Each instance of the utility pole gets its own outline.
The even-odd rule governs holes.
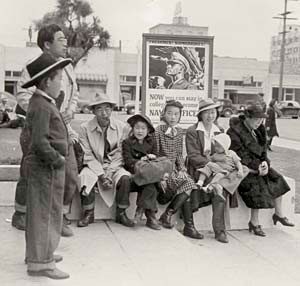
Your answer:
[[[283,29],[281,33],[279,34],[282,34],[281,48],[280,53],[280,69],[279,84],[279,88],[278,101],[281,101],[283,98],[283,80],[284,68],[285,54],[286,34],[289,31],[286,31],[286,21],[289,20],[297,20],[297,18],[289,18],[286,16],[292,13],[291,11],[287,11],[287,1],[299,1],[297,0],[284,0],[284,12],[280,14],[279,13],[280,17],[274,17],[272,18],[284,20],[283,21]]]

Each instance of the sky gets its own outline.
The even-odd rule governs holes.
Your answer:
[[[282,27],[282,21],[271,18],[284,11],[284,0],[181,0],[182,16],[187,17],[189,25],[209,27],[209,36],[214,36],[214,55],[222,56],[256,58],[260,60],[269,60],[271,37],[279,32]],[[135,53],[141,45],[143,33],[149,32],[149,28],[159,23],[172,23],[177,0],[90,0],[95,15],[99,17],[102,25],[111,35],[111,44],[117,46],[121,39],[123,51]],[[0,44],[8,46],[24,46],[28,36],[27,30],[33,20],[41,18],[45,13],[54,9],[56,5],[56,0],[1,0],[0,23]],[[300,0],[288,0],[288,10],[294,12],[289,16],[299,19],[294,21],[290,20],[288,24],[300,24]],[[36,39],[35,32],[32,39]]]

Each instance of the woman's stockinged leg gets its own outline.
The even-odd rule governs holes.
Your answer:
[[[275,214],[280,217],[283,217],[282,208],[282,196],[281,196],[275,199]]]
[[[251,209],[251,217],[250,219],[251,223],[255,226],[259,225],[259,209]]]

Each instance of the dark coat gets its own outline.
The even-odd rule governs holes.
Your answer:
[[[265,125],[268,137],[272,137],[271,138],[275,136],[279,136],[277,129],[276,122],[276,112],[274,108],[273,107],[269,107],[267,111],[268,118],[266,120]]]
[[[230,127],[227,132],[231,139],[232,140],[230,149],[234,150],[241,159],[241,163],[252,170],[244,180],[240,184],[238,189],[241,196],[244,201],[249,208],[257,209],[264,208],[274,208],[274,199],[289,191],[290,189],[283,177],[270,166],[270,162],[267,156],[266,134],[264,126],[262,125],[257,129],[255,130],[256,138],[252,135],[249,129],[245,126],[243,117],[233,117],[230,121]],[[269,173],[265,176],[258,176],[258,167],[264,160],[269,164]]]
[[[122,144],[122,153],[124,160],[124,168],[131,173],[134,174],[134,169],[136,162],[140,160],[140,159],[148,154],[154,154],[155,152],[156,144],[154,139],[151,135],[146,139],[145,139],[143,144],[140,144],[134,137],[130,136],[130,137],[123,141]]]

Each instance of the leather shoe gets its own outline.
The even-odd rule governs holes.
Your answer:
[[[86,210],[84,213],[84,215],[82,219],[78,221],[77,226],[80,227],[86,227],[90,224],[95,222],[94,213],[94,209],[90,209],[92,210]]]
[[[35,271],[27,270],[28,275],[31,276],[39,276],[46,277],[57,280],[64,279],[66,279],[70,277],[70,275],[69,274],[62,271],[57,268],[52,269],[54,270],[47,270]]]
[[[263,231],[260,225],[256,225],[256,227],[250,220],[248,224],[249,228],[249,232],[251,233],[253,231],[255,235],[263,237],[267,236],[266,235],[264,231]]]
[[[64,258],[60,255],[56,254],[53,255],[54,261],[56,263],[58,263],[62,261],[63,259]],[[27,263],[27,259],[26,257],[24,261],[25,263],[26,265]]]
[[[123,225],[127,227],[134,227],[135,225],[133,221],[128,218],[126,214],[125,209],[123,209],[117,208],[116,219],[115,218],[116,223],[122,224]]]
[[[11,221],[12,226],[20,230],[23,230],[23,232],[26,228],[26,220],[25,215],[27,214],[19,212],[15,211],[12,217],[12,223]]]
[[[197,231],[197,229],[193,226],[195,225],[187,225],[187,223],[184,227],[183,231],[183,235],[194,239],[203,239],[204,237],[201,233]]]
[[[61,234],[62,237],[70,237],[74,235],[74,234],[70,227],[64,224],[63,223]]]
[[[229,242],[226,234],[225,231],[221,231],[216,233],[215,234],[215,239],[220,242],[223,243],[227,243]]]
[[[147,216],[146,226],[154,230],[160,230],[161,228],[155,215],[155,211],[148,209],[146,209],[145,212],[146,218]]]
[[[63,223],[66,225],[70,225],[71,223],[71,219],[70,221],[64,213],[63,218]]]
[[[294,224],[290,222],[289,221],[287,217],[280,217],[276,214],[275,213],[272,217],[274,225],[276,225],[277,222],[280,222],[282,225],[287,226],[294,227]]]

